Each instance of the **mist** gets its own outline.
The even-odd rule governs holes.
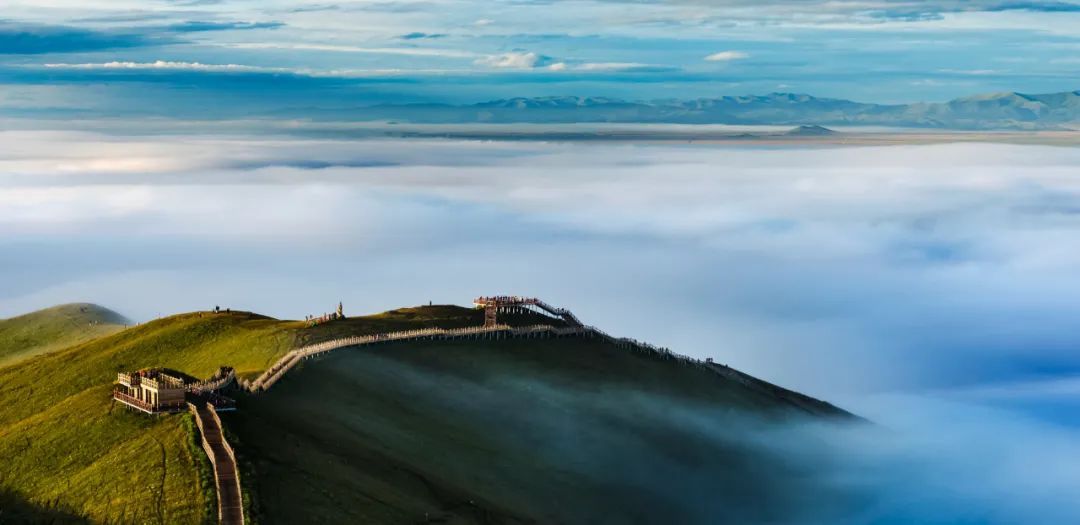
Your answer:
[[[1058,378],[1080,370],[1073,311],[1080,289],[1078,236],[1080,182],[1072,174],[1080,153],[1069,148],[976,144],[866,148],[798,148],[311,139],[267,136],[152,135],[146,138],[96,132],[8,131],[0,149],[0,316],[75,300],[102,303],[138,320],[221,304],[290,319],[324,311],[341,299],[354,315],[430,301],[461,304],[482,293],[532,294],[572,308],[589,323],[699,357],[710,356],[770,380],[819,395],[857,399],[862,393],[939,389]]]
[[[193,135],[180,131],[137,137],[102,131],[6,131],[0,141],[0,315],[9,316],[68,301],[98,302],[139,321],[220,304],[289,319],[326,311],[341,300],[350,315],[431,302],[465,304],[477,294],[530,294],[574,310],[585,322],[697,357],[709,357],[765,379],[834,402],[875,422],[861,429],[784,428],[753,436],[753,443],[768,443],[818,485],[856,502],[849,523],[1070,523],[1078,510],[1063,488],[1077,486],[1077,379],[1080,375],[1080,333],[1075,328],[1080,237],[1080,151],[1068,148],[983,144],[841,148],[374,140],[297,137],[268,134]],[[830,446],[800,449],[804,441]]]

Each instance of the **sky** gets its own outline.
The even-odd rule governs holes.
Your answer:
[[[1080,1],[838,0],[828,2],[719,0],[461,0],[293,1],[271,0],[6,0],[0,19],[0,115],[96,115],[152,114],[165,117],[262,114],[286,109],[351,107],[385,103],[468,103],[521,96],[602,96],[641,100],[792,92],[873,102],[939,101],[979,93],[1009,91],[1035,93],[1077,90],[1080,76]]]

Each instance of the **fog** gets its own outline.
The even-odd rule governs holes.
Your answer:
[[[326,311],[342,300],[349,315],[431,302],[466,304],[477,294],[531,294],[573,309],[587,323],[699,357],[708,356],[774,382],[832,401],[880,423],[875,435],[835,437],[851,466],[830,470],[836,481],[880,491],[879,504],[908,514],[867,512],[866,522],[1022,522],[1032,512],[1044,523],[1075,522],[1077,513],[1061,487],[1077,486],[1075,400],[1080,342],[1076,325],[1080,255],[1080,149],[989,144],[834,148],[311,139],[284,136],[152,134],[144,138],[94,132],[12,131],[0,133],[0,317],[61,303],[90,300],[138,320],[220,305],[289,319]]]
[[[769,418],[706,401],[707,397],[691,395],[694,369],[683,369],[685,384],[639,388],[613,375],[575,373],[564,367],[537,364],[563,356],[558,350],[492,345],[477,348],[466,342],[454,346],[394,348],[333,354],[268,394],[269,402],[237,416],[267,421],[248,432],[266,432],[275,424],[286,430],[282,441],[314,447],[348,465],[353,452],[377,442],[380,452],[423,473],[435,470],[443,481],[480,494],[497,503],[515,501],[514,509],[531,510],[538,521],[571,523],[836,524],[1077,523],[1080,507],[1073,494],[1080,478],[1080,436],[1073,430],[951,396],[896,394],[875,397],[864,407],[874,423]],[[281,472],[309,472],[317,478],[312,493],[335,492],[328,500],[366,499],[364,493],[321,478],[298,457],[281,458]],[[334,396],[350,410],[332,410],[312,400]],[[490,352],[502,351],[514,357],[491,358]]]

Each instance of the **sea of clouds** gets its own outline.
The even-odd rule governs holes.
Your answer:
[[[64,302],[92,300],[139,320],[221,304],[290,319],[330,310],[340,299],[350,314],[430,302],[464,304],[479,294],[508,293],[540,296],[613,333],[644,339],[696,357],[709,356],[774,382],[832,400],[896,431],[889,439],[856,439],[867,460],[840,471],[859,486],[880,488],[881,522],[928,521],[937,512],[942,522],[1019,523],[1027,513],[1043,513],[1041,523],[1076,522],[1077,505],[1055,488],[1075,485],[1080,468],[1075,459],[1080,332],[1076,330],[1080,289],[1080,149],[983,143],[878,147],[794,147],[372,140],[243,133],[216,136],[171,132],[135,137],[95,131],[0,131],[0,317]],[[949,508],[985,510],[974,514],[948,514]]]

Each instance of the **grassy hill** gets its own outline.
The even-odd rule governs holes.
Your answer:
[[[752,437],[778,423],[810,414],[841,420],[854,420],[847,413],[823,403],[808,409],[796,409],[787,391],[755,389],[709,369],[588,339],[407,343],[342,351],[305,365],[268,392],[243,398],[241,411],[224,416],[247,471],[242,474],[249,494],[257,495],[253,516],[261,523],[788,523],[794,514],[804,518],[808,508],[825,509],[832,495],[810,480],[813,468],[778,456]]]
[[[240,410],[223,418],[239,454],[253,518],[266,523],[317,522],[573,523],[655,522],[662,518],[692,524],[735,496],[764,503],[729,515],[749,520],[772,519],[820,494],[798,482],[804,468],[773,458],[746,438],[745,431],[808,412],[830,418],[847,416],[829,405],[808,403],[788,392],[749,384],[706,368],[579,339],[398,344],[340,351],[303,365],[266,394],[239,397]],[[0,366],[0,514],[0,522],[207,523],[215,521],[213,481],[187,415],[151,418],[112,404],[109,392],[117,371],[166,366],[202,378],[229,364],[243,377],[255,377],[292,347],[338,337],[435,326],[449,328],[482,324],[483,312],[452,305],[400,309],[311,327],[245,312],[197,312],[164,318]],[[500,318],[513,324],[534,324],[542,319],[526,315]]]
[[[57,306],[8,319],[0,320],[0,367],[36,355],[63,348],[121,330],[130,322],[119,314],[100,306],[86,303],[74,303]]]
[[[0,494],[7,493],[10,501],[22,499],[24,509],[38,508],[51,513],[56,509],[99,522],[202,523],[213,513],[211,487],[200,476],[204,455],[190,446],[190,434],[182,417],[151,418],[131,413],[112,403],[109,395],[117,372],[147,367],[168,367],[199,377],[208,377],[223,365],[233,366],[241,377],[255,377],[295,345],[351,334],[360,334],[432,326],[449,328],[482,322],[482,314],[466,307],[433,307],[404,309],[312,327],[300,321],[282,321],[246,312],[219,313],[197,312],[164,318],[37,356],[28,356],[0,368],[0,459]],[[71,311],[69,306],[49,310]],[[48,334],[40,333],[38,339],[44,341]]]

